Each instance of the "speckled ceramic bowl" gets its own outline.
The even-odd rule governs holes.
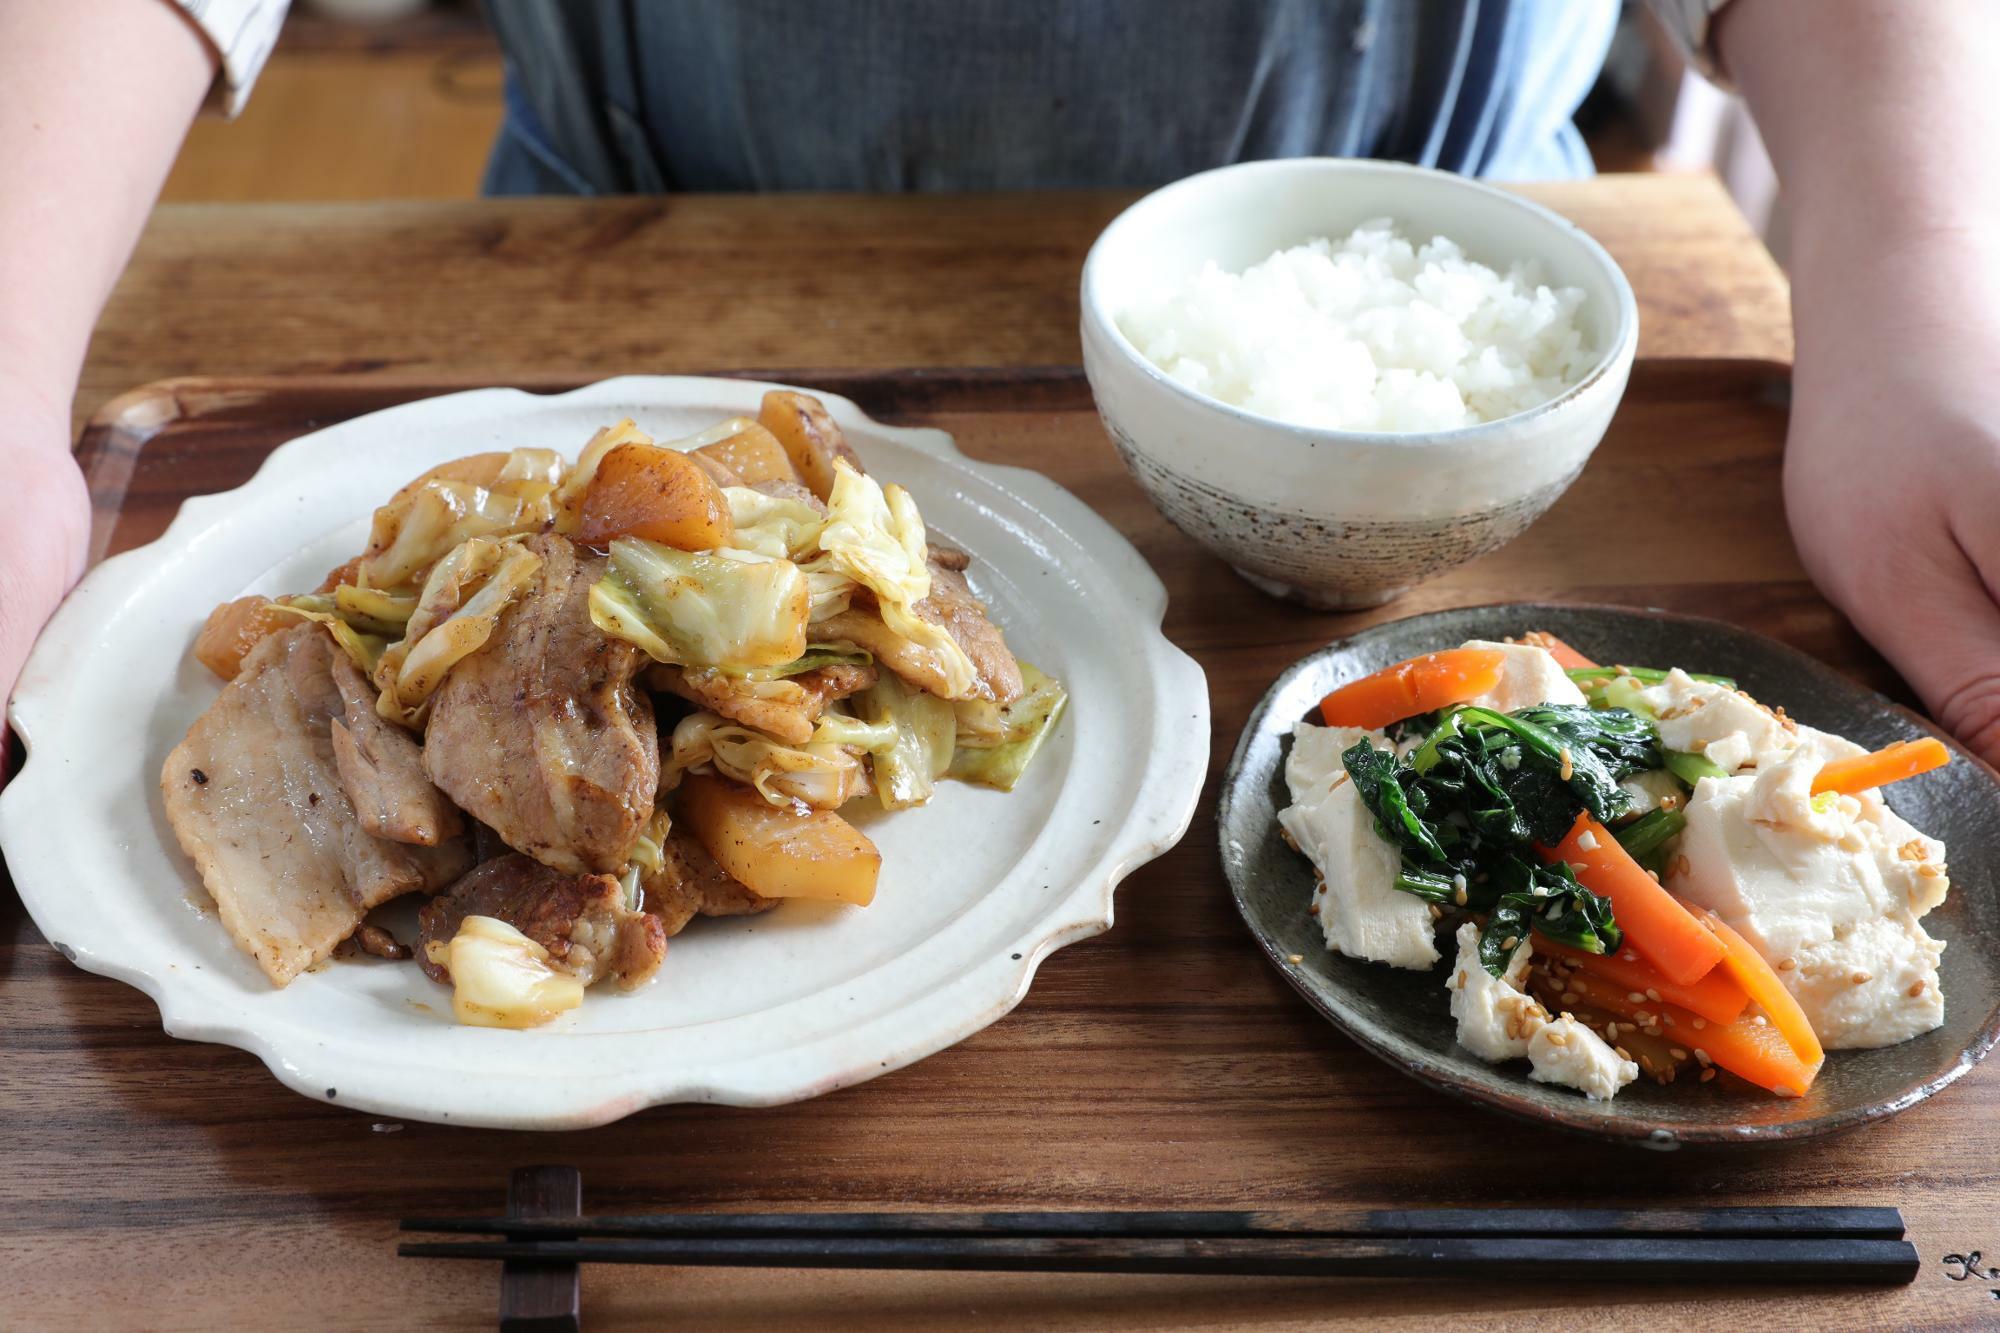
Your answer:
[[[1953,885],[1945,903],[1923,919],[1926,931],[1947,943],[1939,974],[1947,1001],[1943,1027],[1892,1048],[1834,1052],[1806,1097],[1786,1100],[1757,1095],[1721,1082],[1659,1086],[1643,1078],[1606,1103],[1528,1080],[1525,1064],[1490,1065],[1457,1046],[1444,985],[1448,962],[1422,973],[1331,955],[1307,909],[1314,886],[1309,862],[1282,842],[1274,816],[1288,800],[1282,770],[1292,727],[1334,686],[1392,662],[1457,643],[1545,628],[1598,659],[1681,666],[1730,674],[1757,698],[1781,705],[1801,722],[1838,732],[1871,747],[1939,733],[1931,724],[1797,651],[1722,622],[1610,607],[1515,604],[1438,612],[1376,626],[1313,654],[1284,672],[1254,712],[1225,777],[1218,811],[1223,863],[1241,914],[1270,959],[1316,1010],[1371,1052],[1436,1089],[1529,1120],[1659,1149],[1691,1143],[1751,1143],[1796,1140],[1858,1127],[1908,1108],[1966,1074],[2000,1037],[2000,775],[1956,746],[1950,766],[1893,788],[1888,797],[1900,814],[1947,844]]]
[[[1102,418],[1126,464],[1166,517],[1265,591],[1323,608],[1372,605],[1511,540],[1544,512],[1573,480],[1604,433],[1625,388],[1637,341],[1637,309],[1629,284],[1609,254],[1571,222],[1517,196],[1457,175],[1390,163],[1335,159],[1294,159],[1236,165],[1187,178],[1145,197],[1114,220],[1094,245],[1084,266],[1081,295],[1083,359]],[[1473,258],[1496,266],[1536,258],[1552,284],[1579,287],[1587,294],[1580,318],[1602,353],[1583,380],[1546,404],[1498,421],[1442,432],[1391,434],[1335,432],[1295,426],[1224,404],[1178,383],[1147,360],[1118,327],[1115,319],[1140,296],[1183,281],[1210,260],[1235,271],[1316,236],[1341,236],[1367,220],[1387,216],[1420,235],[1447,234]]]

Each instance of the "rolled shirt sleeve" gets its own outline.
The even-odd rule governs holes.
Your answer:
[[[233,117],[241,109],[274,46],[289,5],[289,0],[173,0],[218,52],[221,70],[209,97],[209,106]]]

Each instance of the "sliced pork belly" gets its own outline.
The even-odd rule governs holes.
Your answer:
[[[343,785],[365,829],[374,836],[417,845],[433,846],[464,833],[463,817],[424,772],[421,746],[409,732],[377,714],[375,688],[343,653],[333,655],[332,675],[343,704],[343,716],[331,723],[334,758]]]
[[[568,873],[620,872],[653,806],[660,773],[652,704],[632,683],[645,657],[635,646],[606,637],[591,621],[587,607],[589,589],[604,570],[602,558],[584,558],[567,538],[544,533],[528,543],[543,560],[536,580],[505,613],[486,645],[454,666],[434,696],[424,747],[425,772],[467,813],[488,825],[511,847]]]
[[[928,562],[931,584],[931,594],[914,606],[918,615],[944,628],[972,662],[978,678],[978,696],[1003,705],[1018,699],[1025,689],[1018,665],[998,628],[989,621],[986,606],[976,598],[961,571],[964,565],[953,567],[933,551]]]
[[[603,874],[568,875],[515,852],[480,865],[422,908],[417,956],[426,973],[439,982],[451,981],[443,950],[468,915],[501,919],[548,950],[551,963],[588,986],[608,977],[627,989],[654,975],[664,958],[667,932],[656,914],[629,910],[619,881]]]
[[[713,670],[689,670],[676,666],[656,666],[648,672],[648,683],[729,719],[793,745],[807,745],[828,704],[871,687],[878,677],[874,667],[854,664],[834,664],[777,681],[754,681]]]
[[[668,936],[677,935],[696,916],[735,916],[761,913],[777,906],[780,900],[758,896],[728,873],[694,836],[674,828],[662,845],[663,861],[662,869],[641,878],[645,909],[658,915]]]
[[[261,639],[243,661],[241,669],[168,757],[161,778],[166,811],[180,845],[194,861],[231,936],[279,987],[324,958],[359,926],[366,911],[406,892],[435,889],[462,874],[471,861],[462,839],[415,847],[369,834],[338,774],[331,727],[344,708],[331,671],[337,652],[325,629],[310,623]]]

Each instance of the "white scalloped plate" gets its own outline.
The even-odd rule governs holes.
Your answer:
[[[960,1040],[1009,1012],[1048,953],[1110,927],[1116,883],[1186,832],[1206,768],[1210,720],[1203,672],[1160,633],[1166,590],[1135,550],[1085,504],[1038,473],[968,461],[942,431],[883,427],[847,400],[822,394],[871,471],[907,485],[933,528],[973,554],[972,580],[1018,653],[1066,681],[1070,710],[1024,786],[1010,795],[947,782],[931,806],[868,823],[885,859],[877,901],[866,910],[794,902],[761,917],[697,922],[672,942],[660,979],[634,995],[594,992],[581,1009],[531,1033],[465,1028],[450,1021],[449,995],[412,965],[363,960],[330,964],[277,991],[230,941],[165,822],[156,779],[165,755],[219,689],[186,651],[206,611],[224,598],[307,587],[363,545],[370,510],[421,469],[466,453],[536,444],[574,452],[596,427],[628,415],[663,439],[754,409],[768,384],[716,379],[629,376],[550,398],[502,388],[454,394],[374,413],[286,443],[237,491],[189,500],[163,538],[97,567],[63,605],[38,642],[9,708],[31,757],[0,797],[0,841],[19,892],[42,933],[79,966],[126,981],[155,998],[168,1034],[248,1049],[294,1090],[379,1114],[504,1128],[585,1128],[667,1101],[765,1105],[811,1097],[898,1068]]]

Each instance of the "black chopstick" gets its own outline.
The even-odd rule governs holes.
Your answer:
[[[1497,1275],[1548,1281],[1748,1282],[1865,1285],[1908,1283],[1918,1273],[1918,1255],[1906,1241],[1808,1237],[1571,1236],[1349,1237],[1267,1235],[1239,1237],[904,1235],[735,1239],[691,1236],[584,1240],[523,1240],[405,1243],[398,1254],[422,1258],[705,1266],[1270,1276],[1471,1278]]]
[[[1899,1210],[1885,1207],[1751,1207],[1696,1209],[1456,1209],[1311,1212],[1236,1211],[791,1213],[670,1214],[537,1220],[503,1217],[406,1219],[404,1231],[496,1235],[517,1239],[576,1239],[596,1237],[712,1238],[891,1238],[907,1236],[982,1236],[1136,1238],[1318,1237],[1372,1239],[1399,1237],[1649,1237],[1898,1240],[1905,1234]]]

